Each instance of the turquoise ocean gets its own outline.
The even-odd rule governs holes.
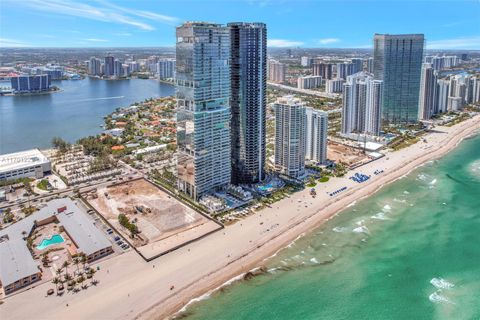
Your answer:
[[[249,280],[238,281],[217,291],[207,298],[191,305],[179,317],[190,319],[264,319],[457,319],[480,319],[480,135],[463,142],[454,150],[442,158],[425,164],[401,179],[381,189],[378,193],[347,208],[339,215],[311,233],[299,239],[267,261],[265,266],[267,271]]]

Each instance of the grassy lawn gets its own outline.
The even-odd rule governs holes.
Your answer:
[[[48,180],[44,179],[42,180],[37,184],[37,188],[45,191],[49,191],[48,190],[49,183]]]

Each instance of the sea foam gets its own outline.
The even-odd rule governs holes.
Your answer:
[[[378,220],[391,220],[387,217],[386,217],[384,212],[378,212],[378,213],[370,217],[373,219]]]
[[[354,228],[352,231],[356,233],[362,233],[369,234],[369,229],[365,226],[359,226],[361,227]]]
[[[430,283],[434,286],[439,289],[450,289],[454,287],[455,285],[449,282],[442,278],[432,278],[430,281]]]
[[[431,302],[438,303],[448,303],[452,304],[454,303],[447,298],[439,294],[440,291],[441,293],[441,290],[437,290],[437,291],[429,295],[429,299]]]

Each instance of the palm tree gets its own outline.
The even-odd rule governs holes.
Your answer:
[[[68,267],[70,264],[68,261],[65,261],[62,266],[65,270],[65,275],[67,275]]]
[[[87,273],[89,278],[91,278],[91,283],[95,285],[98,282],[94,279],[94,275],[96,272],[97,271],[93,268],[89,268]]]
[[[83,270],[85,269],[85,265],[87,262],[87,257],[85,253],[82,253],[80,259],[81,257],[81,259]]]
[[[83,275],[77,278],[77,283],[81,285],[81,288],[83,288],[83,282],[86,280],[84,276]]]
[[[56,285],[56,290],[58,294],[58,284],[60,281],[58,277],[54,277],[52,280],[52,283]]]
[[[79,272],[79,268],[80,260],[78,257],[74,257],[76,258],[73,258],[73,263],[77,268],[77,273]]]
[[[67,273],[66,273],[64,277],[65,282],[68,284],[68,282],[72,280],[73,279],[71,275]]]

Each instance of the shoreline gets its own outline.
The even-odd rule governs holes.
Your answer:
[[[343,208],[336,211],[326,216],[316,220],[313,225],[305,229],[293,239],[281,241],[283,244],[277,245],[270,255],[250,261],[249,266],[241,269],[242,271],[229,278],[223,277],[223,282],[218,285],[212,285],[205,289],[201,295],[194,297],[185,304],[179,309],[179,308],[169,314],[165,311],[163,313],[158,314],[160,305],[156,305],[138,315],[134,319],[171,319],[183,313],[193,304],[201,301],[215,292],[236,282],[243,280],[243,275],[251,271],[259,268],[263,262],[275,257],[278,253],[291,245],[301,238],[307,235],[323,225],[326,222],[334,218],[345,209],[354,205],[358,202],[380,191],[383,187],[395,182],[408,176],[415,170],[423,166],[427,163],[435,160],[452,151],[458,147],[462,141],[472,138],[480,134],[477,122],[477,128],[470,130],[467,128],[461,133],[469,132],[457,138],[454,136],[448,141],[446,145],[417,158],[411,160],[407,162],[405,167],[415,164],[419,162],[418,166],[411,168],[406,172],[401,169],[397,172],[391,172],[392,177],[385,182],[363,196],[355,198]],[[310,219],[314,219],[319,212],[315,212],[307,217],[305,221],[301,221],[290,227],[292,230],[299,226],[303,223]],[[269,242],[286,235],[287,231],[271,239],[263,245],[267,245]],[[351,191],[338,201],[346,201],[349,196],[354,196]],[[327,209],[337,201],[324,207]],[[448,146],[452,141],[455,141],[454,145]],[[430,155],[427,159],[423,160],[423,158]],[[382,176],[382,178],[388,178],[388,176]],[[158,313],[156,316],[150,313]],[[473,117],[478,119],[480,116]],[[176,308],[172,305],[171,309]],[[165,306],[161,306],[165,310]],[[216,270],[219,272],[223,270]]]
[[[380,190],[383,186],[400,179],[428,161],[438,158],[452,150],[464,139],[480,130],[480,114],[452,127],[438,127],[426,136],[427,143],[419,142],[402,150],[387,153],[385,157],[349,172],[348,177],[356,172],[372,174],[372,178],[360,185],[345,177],[332,179],[326,183],[317,185],[317,197],[312,200],[308,188],[292,195],[210,236],[147,263],[132,251],[99,263],[100,269],[96,275],[100,282],[98,287],[92,287],[77,294],[43,298],[45,291],[53,287],[51,283],[41,284],[21,294],[6,298],[0,308],[0,314],[7,314],[8,319],[40,318],[45,319],[88,319],[101,317],[108,319],[169,319],[187,305],[226,285],[240,275],[262,265],[265,261],[290,244],[334,217],[350,205]],[[347,190],[334,197],[327,196],[328,191],[336,190],[343,186],[348,186]],[[375,176],[371,173],[378,168],[385,169],[384,173]],[[30,304],[28,309],[23,307],[26,303]],[[170,289],[173,284],[175,289]]]

